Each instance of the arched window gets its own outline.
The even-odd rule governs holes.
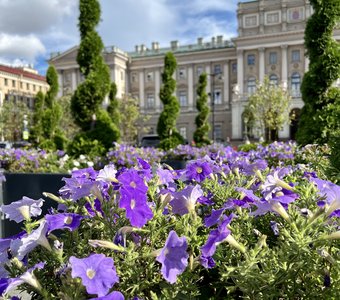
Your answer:
[[[272,75],[271,74],[269,78],[270,84],[270,85],[277,86],[278,86],[278,79],[277,75],[273,74]]]
[[[300,91],[301,81],[301,77],[299,73],[296,72],[292,74],[291,79],[291,93],[293,97],[300,97]]]
[[[256,90],[256,81],[255,77],[249,77],[247,83],[247,90],[249,95],[252,95]]]

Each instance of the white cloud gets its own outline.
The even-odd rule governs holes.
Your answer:
[[[46,50],[44,46],[40,40],[36,36],[32,35],[25,36],[2,34],[0,34],[0,56],[3,56],[5,58],[14,60],[21,59],[27,61],[34,61],[36,56],[44,54]]]
[[[161,47],[168,47],[171,40],[179,40],[180,44],[195,43],[198,37],[203,37],[207,40],[216,35],[223,35],[226,39],[236,35],[236,23],[235,12],[238,0],[104,0],[100,0],[102,15],[98,30],[106,46],[114,45],[126,51],[133,51],[135,45],[145,44],[148,48],[154,40],[159,42]],[[44,61],[48,59],[51,52],[64,51],[79,43],[79,34],[77,26],[79,13],[78,8],[79,0],[0,0],[0,62],[5,61],[13,62],[17,59],[30,63],[38,63],[46,65]]]

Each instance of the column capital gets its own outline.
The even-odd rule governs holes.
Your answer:
[[[259,47],[258,50],[259,48],[259,52],[264,52],[265,51],[265,47]]]
[[[287,49],[288,47],[288,45],[284,44],[282,46],[281,44],[281,49]]]
[[[243,49],[237,49],[237,55],[241,55],[245,52],[244,51]]]

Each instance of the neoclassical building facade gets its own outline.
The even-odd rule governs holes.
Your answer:
[[[127,95],[138,99],[141,113],[150,116],[147,125],[151,133],[156,133],[157,120],[162,109],[159,93],[165,52],[173,52],[177,60],[178,68],[174,76],[177,82],[176,94],[182,110],[176,124],[179,131],[190,143],[195,129],[196,105],[196,92],[199,75],[205,71],[208,75],[207,92],[210,96],[210,123],[212,128],[211,137],[218,141],[233,140],[240,140],[244,138],[244,127],[242,114],[249,96],[255,91],[257,82],[263,80],[266,75],[273,84],[281,85],[289,90],[292,97],[291,112],[297,116],[303,104],[300,92],[300,87],[303,76],[308,68],[309,62],[305,56],[304,41],[304,31],[307,19],[313,12],[309,0],[260,0],[239,3],[237,11],[238,33],[236,37],[230,40],[224,40],[222,36],[212,37],[208,42],[199,37],[194,45],[180,45],[178,41],[171,41],[169,47],[161,47],[156,41],[149,47],[138,44],[132,52],[126,52],[116,47],[106,47],[103,53],[104,58],[110,69],[111,80],[117,83],[118,97],[122,98]],[[59,96],[72,93],[83,79],[76,61],[77,46],[65,52],[52,55],[49,63],[54,65],[58,71],[60,88]],[[294,126],[286,124],[279,133],[279,137],[285,139],[294,138]],[[333,36],[340,41],[340,30],[336,29]]]

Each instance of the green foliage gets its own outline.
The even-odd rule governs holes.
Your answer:
[[[82,132],[80,133],[79,133],[74,137],[73,142],[68,145],[67,152],[73,157],[79,157],[79,156],[84,154],[85,153],[91,158],[98,156],[104,155],[105,151],[106,151],[104,147],[97,141],[99,140],[93,139],[94,138],[88,136],[88,132]]]
[[[254,143],[250,143],[248,144],[242,144],[238,146],[238,151],[248,152],[252,150],[256,150],[257,149],[257,145],[259,145]]]
[[[176,127],[176,123],[180,110],[178,99],[173,95],[175,91],[176,87],[176,82],[173,78],[173,75],[177,67],[177,62],[175,57],[172,52],[168,52],[165,56],[164,61],[164,70],[162,74],[162,85],[159,96],[163,104],[163,110],[159,118],[157,126],[157,132],[161,140],[160,147],[165,150],[169,149],[178,145],[184,142],[183,138],[178,132]]]
[[[113,123],[118,127],[120,126],[121,117],[121,113],[119,107],[119,102],[117,98],[116,97],[117,91],[117,87],[115,83],[113,81],[110,86],[109,99],[109,104],[107,108],[107,110],[110,116]]]
[[[136,144],[138,137],[138,133],[142,132],[146,132],[147,128],[143,124],[148,120],[149,116],[141,116],[138,103],[138,99],[135,99],[127,96],[119,100],[118,105],[119,110],[120,114],[120,130],[122,137],[122,141],[127,144]]]
[[[62,119],[60,119],[59,124],[59,128],[62,128],[62,131],[67,140],[71,141],[75,135],[79,132],[80,129],[78,125],[76,124],[72,114],[71,105],[71,95],[67,95],[58,99],[58,102],[62,108],[63,114]]]
[[[18,141],[22,140],[22,136],[24,127],[24,119],[26,114],[28,120],[32,119],[30,118],[31,112],[25,103],[21,101],[15,101],[12,97],[7,101],[5,101],[1,108],[0,113],[0,124],[1,136],[7,141]]]
[[[88,145],[92,144],[91,138],[95,138],[98,142],[99,148],[104,147],[107,149],[112,146],[112,142],[119,139],[119,131],[108,115],[102,111],[101,106],[105,97],[110,90],[110,80],[109,69],[102,56],[103,44],[101,39],[96,31],[96,27],[100,19],[100,5],[98,0],[80,0],[79,7],[80,11],[79,22],[79,28],[81,37],[81,41],[78,52],[77,59],[81,72],[85,77],[85,81],[80,84],[74,93],[71,100],[71,109],[76,124],[80,127],[83,133],[73,142],[77,144],[69,148],[73,149],[77,149],[82,153],[86,153],[86,151],[92,151]],[[79,149],[81,145],[85,146],[83,150]],[[95,128],[92,127],[95,122]]]
[[[41,140],[42,132],[42,120],[41,120],[43,112],[45,98],[44,94],[40,91],[36,94],[35,102],[34,103],[33,120],[33,124],[31,130],[30,139],[33,143],[37,143]]]
[[[62,121],[63,111],[62,106],[56,101],[56,97],[58,92],[59,87],[58,80],[58,76],[55,67],[52,65],[50,65],[47,71],[46,79],[50,87],[48,91],[45,96],[42,94],[37,95],[37,102],[35,107],[34,120],[33,141],[41,147],[45,149],[65,149],[56,147],[64,147],[64,143],[57,142],[58,144],[55,143],[55,137],[58,131],[59,140],[66,140],[66,136],[63,136],[63,131],[59,128],[61,119]]]
[[[260,133],[269,133],[272,131],[277,131],[281,129],[284,124],[289,122],[289,108],[291,101],[291,99],[287,91],[281,87],[271,84],[269,78],[265,76],[263,83],[258,83],[257,85],[256,92],[249,97],[249,101],[245,109],[248,114],[253,115],[248,117],[252,117],[255,130],[259,130]],[[267,140],[271,140],[271,134],[266,134]]]
[[[210,110],[208,104],[208,96],[206,92],[207,82],[207,75],[208,74],[204,73],[200,75],[196,92],[197,94],[197,100],[196,107],[198,111],[198,114],[195,119],[196,129],[193,135],[194,141],[197,146],[202,146],[210,144],[211,142],[208,135],[210,128],[208,121],[209,114]]]
[[[337,0],[314,0],[310,1],[314,8],[314,12],[307,22],[305,33],[305,45],[310,61],[309,70],[304,76],[301,87],[302,97],[306,107],[302,111],[301,117],[297,134],[297,141],[301,144],[314,143],[316,142],[323,143],[328,141],[324,134],[327,123],[323,122],[326,116],[324,116],[324,108],[329,104],[333,103],[334,99],[329,90],[331,86],[340,76],[340,44],[333,39],[333,31],[337,23],[340,19],[340,2]]]

